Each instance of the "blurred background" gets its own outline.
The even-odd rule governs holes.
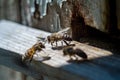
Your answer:
[[[32,78],[33,77],[27,76],[19,72],[13,70],[7,67],[0,65],[0,79],[3,80],[36,80]]]

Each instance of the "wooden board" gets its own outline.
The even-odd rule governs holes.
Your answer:
[[[42,55],[46,55],[48,54],[51,58],[50,60],[42,61],[43,62],[39,61],[33,60],[31,64],[26,64],[28,65],[23,64],[21,60],[21,55],[23,55],[27,49],[31,47],[32,45],[36,43],[37,39],[36,37],[38,36],[45,37],[49,35],[50,35],[50,33],[43,31],[35,29],[28,27],[12,22],[2,20],[4,21],[0,21],[0,64],[4,65],[21,72],[25,74],[29,75],[37,79],[41,79],[40,75],[45,77],[44,78],[47,80],[78,80],[82,79],[89,80],[119,80],[120,78],[120,56],[118,55],[114,55],[112,52],[108,51],[95,47],[85,44],[74,41],[72,43],[76,45],[75,47],[80,49],[85,52],[85,53],[88,57],[88,61],[82,61],[81,57],[79,61],[79,62],[72,61],[72,62],[69,61],[69,57],[66,56],[65,58],[63,55],[63,50],[55,50],[51,49],[51,45],[47,43],[44,45],[46,45],[46,49],[44,49],[45,53],[42,52],[37,54]]]

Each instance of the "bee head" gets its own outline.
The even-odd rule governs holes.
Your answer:
[[[29,56],[23,55],[22,56],[22,61],[24,62],[29,61]]]
[[[45,44],[44,46],[42,43],[41,48],[45,48]]]
[[[73,53],[73,48],[71,47],[67,47],[63,49],[63,56],[70,55]]]
[[[37,42],[35,45],[36,49],[37,48],[41,47],[39,48],[45,48],[45,45],[41,42]]]
[[[45,45],[44,44],[40,42],[39,44],[41,48],[45,48]]]
[[[65,56],[69,54],[68,49],[69,48],[64,48],[63,51],[63,56]]]

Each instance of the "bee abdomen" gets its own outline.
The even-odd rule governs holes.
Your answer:
[[[78,55],[80,57],[87,59],[87,57],[86,53],[85,53],[81,50],[80,49],[76,49],[75,51],[76,55]]]

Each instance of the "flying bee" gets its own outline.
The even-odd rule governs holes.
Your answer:
[[[45,45],[40,42],[37,42],[37,43],[32,46],[32,47],[27,50],[24,56],[22,56],[22,60],[23,62],[27,61],[31,62],[33,58],[34,54],[36,54],[36,51],[42,51],[43,48],[45,48]]]
[[[68,34],[68,33],[65,32],[71,28],[65,28],[65,29],[63,29],[62,31],[59,31],[59,32],[53,33],[50,36],[47,36],[47,41],[48,41],[48,43],[51,43],[51,45],[53,46],[53,43],[56,42],[56,46],[57,46],[57,43],[58,41],[61,41],[62,45],[63,45],[63,42],[67,45],[69,45],[72,40],[72,39]],[[67,41],[69,41],[69,43]],[[62,42],[62,41],[64,41]]]
[[[68,46],[64,48],[63,51],[63,56],[65,56],[69,55],[70,59],[73,60],[72,57],[73,55],[76,59],[77,61],[78,59],[78,57],[76,56],[78,56],[84,59],[87,59],[87,55],[80,49],[77,49],[76,47],[76,49],[72,46]]]

